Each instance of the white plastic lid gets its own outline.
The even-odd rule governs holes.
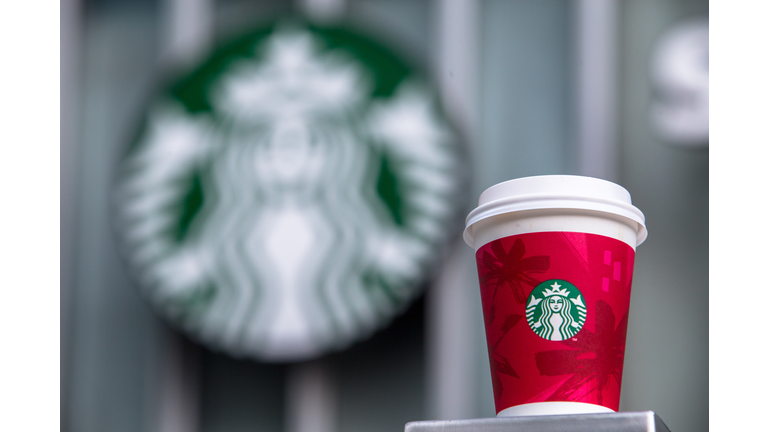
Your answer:
[[[564,175],[547,175],[519,178],[497,184],[487,189],[480,195],[478,207],[467,215],[464,241],[472,247],[474,241],[471,226],[478,221],[500,214],[539,209],[575,209],[588,210],[612,214],[638,223],[637,246],[647,238],[644,215],[638,208],[632,205],[629,192],[621,186],[606,180],[591,177]]]

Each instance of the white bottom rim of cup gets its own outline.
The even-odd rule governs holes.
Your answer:
[[[615,411],[603,406],[589,403],[577,402],[573,402],[552,401],[550,402],[541,402],[524,404],[506,408],[498,413],[497,417],[529,416],[548,415],[588,414],[599,413],[614,413]]]

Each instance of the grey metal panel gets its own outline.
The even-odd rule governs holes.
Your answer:
[[[167,329],[150,311],[124,273],[113,241],[108,212],[113,162],[121,150],[125,129],[146,90],[156,55],[154,49],[157,31],[153,9],[144,4],[115,6],[87,15],[84,24],[82,122],[81,140],[77,156],[79,169],[77,210],[78,220],[75,242],[77,267],[72,292],[72,341],[69,366],[70,384],[66,404],[69,408],[67,430],[80,432],[99,431],[153,431],[157,412],[156,386]]]
[[[61,0],[60,5],[60,240],[60,411],[60,427],[63,432],[69,432],[69,400],[71,357],[74,287],[76,268],[76,254],[78,203],[78,184],[80,137],[82,78],[83,73],[82,56],[83,35],[82,28],[82,15],[83,5],[81,0]]]
[[[430,17],[433,12],[431,3],[427,1],[397,0],[348,0],[347,7],[345,25],[379,41],[394,50],[408,62],[421,68],[428,68],[429,60],[428,55],[433,48],[430,38]]]
[[[669,430],[660,418],[652,411],[644,412],[623,412],[607,414],[593,414],[513,417],[444,421],[432,421],[412,422],[405,425],[405,432],[549,432],[553,431],[576,432],[669,432]]]
[[[621,184],[631,192],[633,203],[644,212],[649,230],[648,240],[637,249],[629,319],[620,410],[655,410],[675,432],[700,432],[709,430],[708,370],[709,248],[709,151],[705,149],[685,149],[664,143],[655,137],[650,127],[649,107],[652,95],[649,72],[653,44],[665,29],[682,19],[708,15],[708,2],[704,0],[646,0],[624,1],[620,25],[623,35],[620,51],[622,58],[621,150],[623,154]]]
[[[550,0],[528,1],[489,0],[482,3],[482,36],[480,84],[480,147],[477,157],[477,195],[491,185],[517,177],[533,175],[571,173],[575,168],[569,156],[572,152],[569,133],[570,123],[569,113],[571,88],[570,66],[571,32],[570,3]]]
[[[578,153],[577,157],[579,174],[618,182],[619,168],[619,156],[617,143],[618,103],[618,88],[617,84],[618,72],[618,15],[619,5],[617,0],[578,0],[574,9],[574,62],[573,71],[575,86],[574,116],[576,120],[574,138]]]
[[[480,383],[487,374],[487,358],[482,355],[486,352],[480,297],[477,290],[467,288],[475,286],[477,278],[471,250],[457,234],[453,250],[445,259],[441,273],[427,289],[426,297],[426,400],[427,418],[446,420],[479,417],[478,401],[485,388]],[[481,24],[480,19],[482,3],[459,0],[438,0],[433,2],[432,19],[434,46],[432,50],[433,76],[439,86],[443,105],[463,134],[472,153],[478,145],[478,83]],[[475,199],[474,195],[467,203],[467,212]]]

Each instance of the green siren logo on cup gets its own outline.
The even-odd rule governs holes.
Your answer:
[[[349,30],[321,28],[295,23],[262,28],[214,51],[195,71],[175,78],[151,99],[136,138],[121,161],[115,189],[114,214],[117,235],[129,270],[146,296],[163,315],[202,343],[231,354],[271,361],[300,361],[341,349],[385,326],[415,298],[447,245],[460,232],[467,187],[466,148],[441,110],[436,95],[425,81],[391,51]]]
[[[586,318],[587,310],[581,292],[572,284],[563,280],[553,279],[541,283],[532,291],[528,299],[526,309],[526,318],[531,329],[539,336],[547,340],[560,341],[569,339],[576,335],[582,328]]]

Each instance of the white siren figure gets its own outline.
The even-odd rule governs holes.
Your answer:
[[[541,312],[537,321],[532,323],[531,327],[537,335],[549,340],[556,341],[560,341],[569,339],[579,332],[583,324],[580,320],[574,319],[571,310],[573,306],[586,311],[580,295],[575,299],[569,298],[570,293],[567,289],[561,290],[561,285],[554,281],[550,288],[543,291],[544,299],[536,299],[532,296],[527,309],[531,311],[537,306],[540,308]]]

